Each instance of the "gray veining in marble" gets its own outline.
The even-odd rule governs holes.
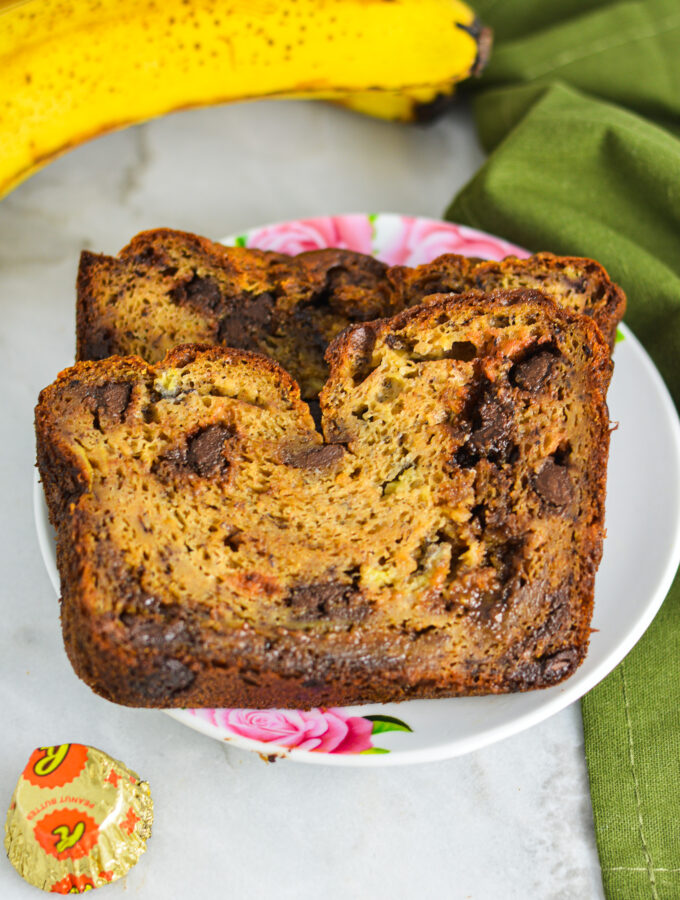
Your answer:
[[[2,724],[0,732],[0,802],[8,803],[18,774],[34,746],[70,741],[91,743],[122,759],[151,782],[157,817],[147,854],[125,880],[104,889],[103,897],[195,897],[259,900],[452,898],[456,900],[599,900],[602,896],[583,755],[579,706],[571,707],[532,730],[465,757],[435,764],[372,771],[263,763],[259,758],[202,737],[159,712],[121,709],[93,695],[73,674],[62,650],[56,601],[41,562],[34,533],[31,499],[33,459],[32,410],[38,393],[73,356],[73,283],[80,249],[115,252],[139,230],[164,224],[218,237],[256,224],[331,212],[384,210],[437,216],[483,159],[464,108],[429,129],[402,127],[362,118],[340,109],[304,103],[258,103],[183,113],[89,143],[55,162],[0,202],[0,357],[3,361],[0,580],[3,627],[0,639]],[[5,862],[0,867],[0,897],[11,900],[38,896]]]

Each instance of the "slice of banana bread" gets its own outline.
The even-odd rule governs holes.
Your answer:
[[[590,317],[597,323],[612,349],[615,343],[616,329],[625,311],[626,298],[620,287],[611,281],[603,267],[593,260],[576,257],[562,257],[549,253],[539,253],[525,259],[508,257],[501,261],[487,261],[450,254],[442,255],[430,263],[413,268],[395,266],[388,270],[387,277],[397,306],[411,307],[427,301],[428,296],[438,293],[451,292],[458,293],[475,289],[490,291],[502,289],[534,289],[540,291],[565,308]]]
[[[525,261],[511,258],[499,264],[448,254],[418,268],[388,267],[372,257],[350,251],[332,249],[307,252],[294,257],[242,247],[229,248],[194,235],[163,229],[140,233],[116,258],[83,252],[78,277],[77,360],[136,354],[151,362],[160,361],[168,350],[182,342],[204,342],[258,351],[273,357],[299,382],[304,399],[316,398],[328,374],[323,355],[330,341],[349,324],[393,315],[405,308],[422,303],[428,295],[481,289],[537,288],[567,308],[590,315],[601,328],[611,347],[626,299],[601,266],[590,260],[539,254]]]
[[[385,278],[386,266],[371,256],[339,249],[317,250],[292,257],[278,253],[222,245],[196,235],[164,229],[142,232],[114,258],[85,251],[81,256],[77,284],[77,360],[99,359],[114,355],[138,354],[151,363],[160,361],[168,350],[181,343],[205,342],[260,352],[273,357],[299,381],[304,397],[317,397],[328,373],[323,356],[331,339],[352,322],[371,320],[397,312]]]
[[[141,706],[311,707],[522,690],[552,685],[572,673],[584,658],[589,640],[594,580],[602,547],[609,426],[605,395],[611,369],[608,347],[589,318],[571,314],[532,290],[438,298],[390,319],[350,327],[329,348],[330,377],[321,394],[323,439],[290,376],[270,359],[243,350],[179,346],[156,366],[131,357],[77,363],[42,392],[36,411],[38,465],[57,536],[65,646],[75,670],[95,691],[119,703]]]

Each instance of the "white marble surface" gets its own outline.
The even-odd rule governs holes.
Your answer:
[[[174,898],[327,898],[452,898],[456,900],[599,900],[602,895],[584,760],[580,714],[577,704],[528,732],[465,757],[405,768],[364,770],[312,767],[286,762],[271,764],[190,731],[160,712],[119,708],[93,695],[73,674],[62,649],[57,603],[40,559],[33,526],[31,494],[34,453],[32,411],[38,393],[74,355],[74,279],[80,249],[116,252],[137,230],[165,224],[216,237],[275,220],[327,213],[382,210],[437,216],[483,159],[464,108],[427,130],[378,123],[332,107],[301,103],[260,103],[184,113],[101,139],[72,152],[33,177],[0,203],[0,263],[1,355],[4,365],[2,413],[0,584],[3,626],[0,646],[2,722],[0,730],[0,803],[8,803],[17,777],[34,746],[72,741],[98,745],[136,770],[151,783],[157,818],[147,854],[125,879],[104,889],[106,897]],[[0,867],[0,897],[10,900],[38,896],[5,862]]]

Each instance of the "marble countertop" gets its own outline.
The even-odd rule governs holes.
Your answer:
[[[268,765],[256,755],[225,746],[188,729],[161,712],[120,708],[94,695],[73,674],[62,647],[57,603],[38,551],[32,514],[33,409],[38,393],[74,356],[74,284],[78,255],[83,248],[115,254],[138,230],[163,225],[217,237],[276,220],[353,211],[392,211],[437,217],[483,160],[465,107],[426,129],[381,123],[321,104],[261,102],[178,114],[88,143],[47,167],[0,202],[0,304],[2,311],[3,404],[1,590],[2,615],[1,660],[0,799],[7,805],[19,773],[35,746],[73,741],[99,746],[149,780],[155,803],[155,825],[147,853],[127,877],[105,889],[104,897],[289,898],[452,898],[456,900],[599,900],[603,898],[585,767],[580,712],[577,704],[524,733],[466,756],[439,763],[371,770],[315,767],[283,761]],[[10,900],[39,896],[6,862],[0,865],[0,897]]]

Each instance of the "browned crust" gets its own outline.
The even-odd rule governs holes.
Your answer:
[[[59,423],[53,414],[53,403],[61,387],[66,384],[87,382],[93,379],[99,381],[120,377],[124,378],[137,372],[153,380],[159,370],[168,367],[181,368],[191,363],[198,357],[248,363],[255,370],[272,375],[276,382],[301,409],[307,409],[299,400],[299,387],[293,378],[272,359],[256,352],[207,344],[192,344],[188,343],[175,346],[156,367],[137,357],[112,356],[102,360],[83,360],[61,371],[53,383],[41,391],[36,408],[36,427],[39,422],[41,429],[49,427],[57,428]]]
[[[159,270],[172,264],[168,254],[168,247],[177,247],[194,258],[207,268],[226,269],[236,260],[244,267],[244,274],[257,281],[260,266],[286,262],[290,258],[284,254],[254,249],[230,248],[193,233],[161,228],[140,232],[114,257],[82,251],[76,283],[77,296],[76,309],[76,360],[99,359],[120,353],[120,340],[114,329],[106,329],[101,322],[99,304],[105,290],[105,278],[123,272],[130,265],[148,266],[150,262]]]
[[[65,592],[62,599],[62,627],[66,652],[76,674],[96,692],[111,701],[128,706],[170,708],[184,707],[279,708],[307,709],[320,706],[339,706],[518,692],[551,686],[569,677],[580,666],[587,652],[593,601],[588,602],[589,580],[579,589],[575,602],[580,603],[584,619],[572,646],[524,664],[511,655],[493,668],[445,679],[432,670],[410,678],[404,674],[405,642],[394,640],[389,647],[378,647],[372,661],[362,654],[334,664],[332,672],[321,661],[321,654],[307,652],[293,634],[278,636],[276,655],[268,655],[262,643],[250,642],[252,635],[244,630],[222,637],[220,661],[186,652],[168,656],[156,651],[134,652],[128,643],[117,638],[114,628],[94,627],[86,592],[93,581],[90,573],[82,572],[72,591]],[[179,665],[188,673],[189,685],[184,688],[171,687]],[[289,661],[284,674],[280,661],[285,656]],[[73,553],[64,567],[76,560]]]
[[[233,302],[247,304],[245,291],[254,287],[275,297],[276,316],[287,315],[286,334],[292,336],[298,327],[300,341],[324,346],[328,339],[322,332],[321,319],[309,318],[311,298],[325,291],[329,305],[324,326],[335,316],[340,329],[350,322],[392,315],[403,308],[423,302],[425,297],[444,291],[464,292],[476,288],[491,290],[503,287],[498,281],[513,272],[531,274],[539,278],[572,267],[585,273],[595,284],[598,295],[589,313],[601,329],[612,349],[615,342],[616,330],[625,310],[625,296],[600,264],[587,258],[563,257],[544,252],[522,260],[511,256],[498,263],[446,253],[431,262],[414,268],[395,266],[388,268],[371,257],[351,251],[332,249],[303,253],[295,257],[257,249],[228,248],[198,235],[166,229],[156,229],[139,233],[115,258],[83,251],[77,280],[76,359],[95,359],[130,352],[123,334],[116,331],[115,325],[105,326],[101,303],[115,303],[115,295],[107,295],[106,281],[128,271],[138,261],[147,278],[169,266],[168,247],[179,249],[207,271],[231,271],[235,264]],[[340,264],[359,278],[362,271],[374,270],[372,287],[349,289],[344,285],[328,289],[328,273]],[[206,327],[214,332],[214,342],[220,342],[218,317],[205,311]]]
[[[601,330],[611,350],[614,346],[616,339],[616,329],[624,315],[626,307],[626,296],[622,289],[611,280],[608,273],[602,264],[588,257],[559,256],[549,252],[539,252],[526,260],[508,256],[500,262],[490,261],[482,261],[472,269],[471,276],[477,283],[485,272],[508,272],[519,267],[526,267],[529,271],[547,268],[565,269],[570,266],[581,269],[595,280],[598,284],[601,295],[592,313],[592,318]]]
[[[508,648],[508,654],[487,667],[446,676],[437,671],[437,642],[433,643],[431,667],[409,665],[409,650],[414,641],[406,634],[376,636],[356,634],[350,642],[341,634],[335,642],[327,637],[323,645],[307,635],[282,630],[274,636],[259,635],[246,628],[219,634],[219,648],[207,641],[200,647],[173,648],[171,655],[155,648],[135,649],[111,620],[94,619],[91,611],[97,603],[94,573],[82,564],[81,545],[87,534],[87,519],[77,512],[70,533],[70,546],[59,562],[65,577],[62,600],[62,627],[66,652],[77,675],[97,693],[116,703],[140,707],[166,707],[305,708],[516,692],[552,686],[570,676],[585,658],[589,641],[595,562],[571,598],[570,608],[579,610],[580,620],[571,644],[527,662],[520,660],[521,651],[531,648],[541,636],[537,632],[524,644]],[[190,683],[185,687],[177,687],[177,675]]]
[[[199,357],[212,360],[223,359],[236,362],[245,361],[256,371],[272,374],[278,387],[284,389],[288,396],[302,408],[306,408],[300,402],[300,393],[298,384],[276,361],[264,355],[252,351],[205,344],[179,344],[168,352],[163,360],[153,369],[154,373],[159,369],[166,367],[174,367],[181,368],[192,362]]]
[[[208,264],[223,265],[228,263],[235,252],[244,259],[282,261],[291,258],[286,254],[249,248],[229,247],[193,233],[166,228],[148,229],[136,235],[118,254],[120,260],[134,260],[141,254],[145,254],[151,251],[161,254],[168,243],[179,241],[188,251],[201,257]]]
[[[626,297],[621,288],[611,280],[605,268],[598,262],[587,257],[558,256],[549,252],[540,252],[527,258],[507,257],[501,261],[485,260],[453,254],[444,254],[432,261],[416,267],[394,266],[388,270],[387,279],[403,305],[407,307],[422,303],[425,298],[435,294],[452,292],[461,293],[476,289],[487,291],[503,289],[503,285],[499,283],[505,276],[526,274],[544,279],[550,272],[556,274],[570,267],[582,272],[597,285],[595,302],[588,314],[601,330],[611,350],[615,345],[617,327],[625,313]],[[546,284],[545,292],[549,293],[550,284]]]
[[[62,386],[76,382],[81,383],[100,374],[100,363],[85,361],[59,372],[54,382],[41,391],[35,411],[35,427],[37,442],[37,464],[45,493],[51,523],[57,529],[75,508],[78,498],[89,488],[90,476],[81,458],[62,434],[59,418],[54,412],[54,402]],[[150,370],[148,364],[138,358],[111,357],[107,362],[107,371],[126,378],[133,372],[146,373]]]
[[[602,548],[609,422],[604,398],[612,367],[607,346],[595,324],[558,307],[536,291],[517,291],[437,297],[429,306],[407,310],[389,320],[380,320],[369,325],[379,335],[467,306],[476,312],[526,304],[545,310],[557,324],[579,325],[592,352],[587,388],[601,436],[590,472],[589,494],[594,500],[594,513],[585,540],[587,565],[578,585],[569,585],[569,609],[577,616],[571,645],[526,662],[519,652],[527,647],[509,648],[507,655],[486,668],[444,676],[437,669],[436,641],[432,647],[432,667],[418,671],[409,666],[409,634],[376,635],[359,625],[348,635],[327,635],[322,646],[306,633],[279,629],[275,636],[254,633],[248,626],[220,634],[217,641],[204,631],[197,643],[174,647],[170,655],[157,647],[134,647],[116,622],[92,613],[97,608],[96,579],[83,549],[89,536],[87,512],[78,501],[88,484],[88,473],[59,430],[54,401],[63,385],[92,383],[113,377],[153,377],[158,367],[187,365],[194,357],[244,359],[254,367],[272,374],[304,412],[296,383],[275,362],[256,354],[215,347],[179,346],[156,368],[137,359],[116,357],[99,362],[83,362],[61,373],[54,384],[42,391],[36,412],[38,464],[45,487],[52,522],[58,529],[58,563],[62,581],[62,624],[66,651],[77,674],[98,693],[121,704],[135,706],[167,706],[304,707],[518,691],[553,685],[572,673],[585,656],[590,632],[594,579]],[[348,328],[328,349],[332,373],[349,359],[355,327]],[[564,601],[555,596],[555,622],[564,614]]]
[[[111,258],[88,251],[82,251],[78,271],[76,285],[76,360],[86,360],[99,358],[95,336],[98,332],[97,323],[97,313],[98,307],[96,295],[95,279],[99,268]]]

